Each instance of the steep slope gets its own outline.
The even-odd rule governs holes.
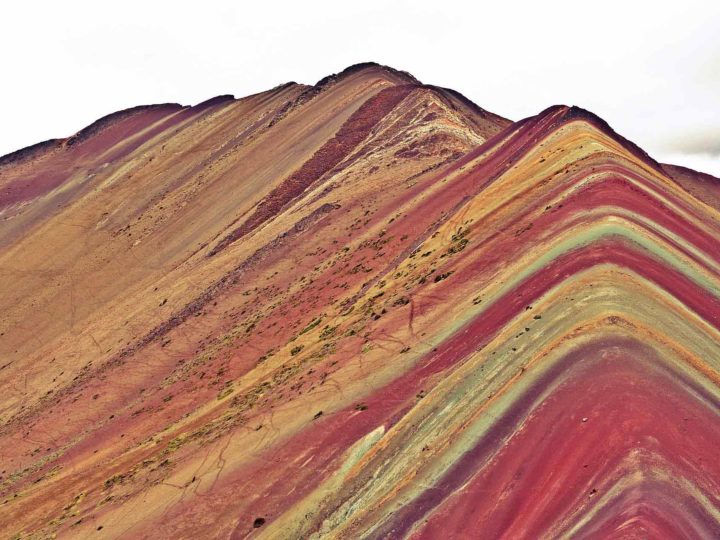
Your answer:
[[[567,537],[627,538],[710,537],[718,528],[720,470],[717,463],[720,306],[720,221],[711,180],[656,162],[594,115],[578,108],[557,106],[515,124],[484,111],[455,92],[419,83],[406,73],[367,63],[308,86],[292,84],[240,100],[220,99],[192,108],[169,106],[138,109],[107,120],[77,136],[6,158],[0,168],[5,193],[0,330],[2,535],[23,537],[224,538],[368,538],[426,537],[548,538]]]

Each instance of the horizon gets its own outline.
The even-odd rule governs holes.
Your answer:
[[[535,114],[526,117],[515,119],[505,117],[501,114],[483,108],[456,89],[440,87],[418,80],[411,72],[370,60],[350,65],[336,72],[326,75],[314,83],[307,83],[295,81],[288,81],[259,92],[242,96],[237,96],[230,94],[219,94],[195,103],[166,102],[162,103],[145,103],[114,111],[100,117],[68,136],[51,138],[35,143],[0,156],[0,163],[6,158],[37,146],[56,141],[64,142],[81,135],[88,130],[108,119],[122,113],[156,107],[175,106],[181,109],[192,109],[222,98],[228,98],[236,101],[246,99],[259,94],[268,93],[288,85],[297,85],[312,88],[320,86],[328,79],[348,75],[352,72],[375,67],[380,69],[405,75],[412,79],[417,85],[439,88],[452,91],[467,100],[475,106],[485,111],[508,120],[513,124],[538,116],[550,109],[561,107],[576,108],[588,112],[604,121],[605,119],[594,113],[574,104],[558,103],[551,104]],[[621,133],[616,133],[622,137]],[[677,165],[672,163],[666,164]]]
[[[108,114],[136,106],[164,103],[195,104],[226,93],[241,98],[293,81],[306,85],[368,59],[410,73],[424,83],[456,90],[483,109],[515,121],[534,115],[554,104],[576,105],[593,112],[660,162],[680,165],[720,176],[720,107],[716,106],[720,83],[720,38],[715,30],[720,24],[720,6],[709,1],[695,0],[681,6],[665,3],[638,2],[631,5],[614,0],[592,12],[593,28],[587,27],[587,13],[565,0],[543,7],[524,2],[479,7],[451,1],[441,7],[429,2],[398,1],[388,5],[375,1],[342,8],[324,0],[307,7],[290,5],[237,6],[227,0],[210,1],[201,12],[190,2],[148,4],[133,0],[120,6],[98,6],[84,0],[75,0],[59,6],[49,2],[33,6],[15,5],[4,7],[6,25],[0,41],[5,51],[20,51],[7,57],[7,72],[13,74],[13,84],[5,85],[1,110],[6,125],[0,143],[1,156],[50,139],[66,138]],[[547,32],[553,24],[563,32]]]

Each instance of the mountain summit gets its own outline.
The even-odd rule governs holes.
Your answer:
[[[11,538],[560,538],[696,538],[716,536],[720,509],[720,386],[720,180],[685,168],[660,164],[598,117],[578,107],[555,106],[516,123],[481,108],[455,91],[421,83],[405,72],[371,63],[353,66],[312,86],[290,83],[242,99],[223,95],[193,107],[171,104],[138,107],[107,116],[70,138],[51,140],[0,158],[0,457],[0,536]]]

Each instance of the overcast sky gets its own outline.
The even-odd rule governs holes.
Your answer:
[[[660,161],[682,164],[720,176],[720,0],[644,1],[454,1],[450,0],[272,1],[92,1],[68,0],[0,3],[0,52],[2,58],[0,155],[46,139],[68,136],[105,114],[134,105],[161,102],[196,103],[218,94],[248,95],[291,80],[310,84],[351,64],[371,60],[411,72],[421,81],[457,89],[482,107],[512,119],[527,117],[555,103],[575,104],[593,111]]]

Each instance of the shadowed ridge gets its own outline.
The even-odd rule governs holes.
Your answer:
[[[192,106],[187,106],[176,103],[155,104],[135,106],[108,114],[96,120],[69,137],[52,139],[21,148],[0,157],[0,167],[11,164],[16,164],[34,158],[43,153],[63,147],[72,147],[89,139],[121,121],[146,112],[160,112],[165,110],[169,113],[187,110],[198,112],[219,105],[231,102],[236,99],[232,94],[216,96]],[[295,83],[288,83],[280,86],[285,87]]]
[[[200,109],[235,101],[235,96],[231,94],[227,94],[223,95],[219,95],[201,102],[192,107],[195,109]]]
[[[295,81],[289,81],[277,85],[267,90],[260,91],[237,98],[231,95],[227,95],[227,97],[232,97],[234,101],[241,101],[260,96],[269,96],[279,94],[294,87],[299,87],[304,90],[296,100],[310,89],[313,87],[306,84],[298,83]],[[224,97],[226,96],[218,96],[218,98]],[[196,107],[200,105],[199,103]]]
[[[29,160],[41,154],[53,151],[61,147],[65,139],[50,139],[45,141],[28,146],[9,153],[0,157],[0,167],[11,164],[17,164],[27,160]]]
[[[525,118],[508,127],[509,132],[530,123],[537,124],[550,121],[545,130],[547,134],[565,124],[578,120],[586,121],[600,131],[613,138],[632,154],[662,174],[667,174],[661,165],[638,145],[619,134],[603,119],[594,113],[580,107],[557,104],[546,108],[537,115]]]
[[[577,106],[572,106],[567,109],[566,116],[569,121],[580,119],[586,120],[597,128],[617,140],[625,148],[634,155],[661,173],[666,174],[661,165],[644,150],[639,146],[616,132],[605,120],[593,113],[587,110]]]
[[[464,105],[474,113],[484,119],[490,120],[500,124],[508,125],[512,124],[512,120],[508,119],[484,109],[458,91],[448,88],[432,85],[425,85],[426,87],[434,90],[440,94],[452,100],[456,100]]]
[[[354,75],[366,73],[376,72],[383,75],[386,80],[396,85],[410,84],[417,85],[422,84],[418,80],[409,73],[373,62],[363,62],[349,67],[338,73],[332,74],[322,78],[315,84],[307,87],[304,91],[294,102],[289,104],[289,109],[302,105],[336,84]]]
[[[74,135],[65,140],[65,146],[71,146],[83,142],[93,136],[120,121],[124,120],[141,113],[152,111],[160,111],[165,110],[169,113],[181,110],[185,107],[177,103],[169,103],[165,104],[141,105],[115,112],[100,118],[91,124],[82,129]]]
[[[501,131],[482,145],[476,149],[463,160],[470,161],[479,155],[491,148],[498,145],[500,142],[509,137],[514,133],[520,134],[535,127],[543,121],[556,121],[551,118],[563,113],[567,107],[562,105],[554,105],[545,109],[536,115],[527,117],[509,124]]]
[[[536,142],[569,123],[580,120],[585,121],[599,131],[614,139],[627,151],[663,175],[668,175],[660,164],[634,143],[615,132],[606,121],[591,112],[576,106],[554,105],[545,109],[536,115],[527,117],[511,124],[456,162],[453,167],[459,168],[473,161],[490,150],[494,154],[480,164],[485,178],[489,181],[506,171],[529,151],[535,147]]]
[[[378,71],[387,73],[399,78],[405,83],[414,84],[421,84],[419,80],[409,73],[405,71],[398,70],[375,62],[362,62],[348,67],[338,73],[329,75],[319,80],[314,86],[322,88],[328,85],[339,81],[351,75],[365,71]]]
[[[51,139],[16,150],[0,157],[0,166],[19,163],[35,157],[42,153],[62,147],[71,147],[86,140],[119,122],[145,112],[166,110],[170,112],[179,111],[187,107],[174,103],[166,104],[142,105],[114,112],[100,118],[69,137]],[[199,105],[211,105],[210,100]]]

